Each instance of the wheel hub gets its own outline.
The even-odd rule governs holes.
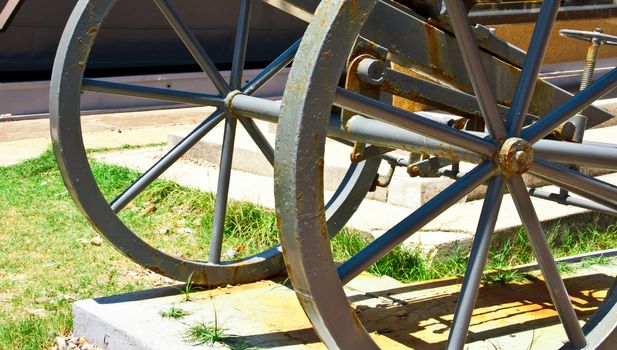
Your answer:
[[[499,163],[503,172],[506,174],[522,174],[528,171],[533,162],[533,154],[534,154],[532,146],[526,141],[519,138],[514,137],[506,140],[501,146],[499,154]]]

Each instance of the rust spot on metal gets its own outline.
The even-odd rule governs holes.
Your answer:
[[[428,49],[428,53],[430,58],[430,62],[441,62],[440,57],[439,40],[438,33],[436,33],[436,28],[432,25],[424,22],[424,26],[426,31],[426,44]]]

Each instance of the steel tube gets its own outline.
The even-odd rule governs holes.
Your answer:
[[[483,116],[487,127],[490,133],[495,140],[505,139],[506,135],[506,130],[504,124],[499,115],[497,107],[497,100],[494,95],[480,57],[480,52],[472,31],[467,15],[467,11],[463,2],[459,0],[445,0],[446,7],[449,15],[451,24],[456,35],[456,40],[461,51],[463,59]]]
[[[596,202],[604,205],[614,210],[617,210],[617,187],[605,182],[583,174],[563,166],[556,165],[542,159],[535,158],[532,166],[530,170],[532,174],[550,182],[558,186]]]
[[[334,103],[338,106],[356,113],[387,122],[417,133],[446,142],[453,145],[470,150],[486,157],[492,157],[496,151],[496,144],[471,134],[449,127],[413,113],[405,111],[347,90],[341,88],[337,88]]]
[[[539,120],[539,121],[522,131],[521,137],[531,143],[535,143],[561,124],[604,95],[609,92],[617,86],[617,68],[613,68],[612,70],[601,78],[594,82],[588,87],[571,98],[566,102]]]
[[[224,118],[224,111],[218,110],[200,124],[169,151],[151,167],[146,171],[133,183],[110,203],[111,209],[118,213],[123,208],[166,170],[173,164]]]
[[[514,96],[508,116],[506,127],[509,137],[516,137],[520,132],[527,113],[536,84],[537,79],[547,47],[553,25],[560,5],[560,1],[554,0],[543,1],[538,20],[535,25],[531,40],[521,73],[518,81]]]
[[[562,324],[570,341],[575,348],[584,348],[586,344],[585,336],[578,322],[578,319],[569,298],[568,293],[560,276],[556,265],[545,238],[540,222],[537,217],[536,213],[521,176],[517,175],[511,177],[508,183],[508,187],[511,193],[521,220],[525,228],[544,278],[545,282]]]
[[[218,70],[197,39],[186,25],[184,21],[180,19],[180,17],[176,10],[169,0],[154,0],[157,6],[189,51],[204,72],[208,75],[219,92],[226,95],[230,90],[229,86],[225,81]]]
[[[83,79],[82,84],[82,90],[127,96],[153,99],[173,102],[186,103],[202,106],[207,106],[224,107],[224,98],[217,96],[191,92],[135,85],[133,84],[118,83],[94,79]]]
[[[347,123],[345,127],[340,125],[341,121],[335,117],[331,117],[328,131],[328,135],[385,147],[404,150],[412,152],[429,154],[456,161],[460,160],[473,163],[479,163],[484,159],[475,153],[459,147],[455,147],[419,134],[376,120],[371,119],[360,116],[353,116]]]
[[[569,195],[564,197],[557,193],[553,193],[548,191],[541,190],[536,188],[532,188],[527,192],[533,197],[543,199],[555,202],[560,204],[573,206],[581,208],[601,212],[610,215],[617,216],[617,211],[605,206],[592,201],[581,198],[574,197]]]
[[[345,284],[381,258],[410,236],[417,231],[459,200],[465,195],[478,186],[486,181],[494,172],[494,166],[491,161],[485,161],[466,174],[464,177],[457,181],[441,192],[381,236],[372,242],[362,250],[338,267],[338,273],[342,283]]]
[[[617,148],[599,144],[589,143],[577,143],[547,140],[540,140],[533,146],[535,156],[554,162],[568,165],[572,164],[583,167],[609,169],[617,169]]]
[[[223,239],[226,214],[228,203],[228,198],[235,140],[237,121],[243,117],[237,118],[229,112],[226,116],[219,171],[217,185],[216,197],[208,262],[212,264],[219,264],[221,261],[221,254]],[[232,62],[232,67],[230,77],[230,87],[233,89],[239,89],[241,85],[244,68],[248,36],[251,7],[251,0],[242,0],[240,10],[236,32]],[[251,130],[255,133],[255,129]]]
[[[219,264],[221,260],[221,254],[225,220],[227,207],[230,179],[233,157],[237,119],[230,116],[225,117],[225,127],[222,148],[219,173],[218,176],[216,197],[210,246],[210,252],[208,258],[208,262],[212,264]]]
[[[432,154],[454,160],[460,160],[479,164],[483,158],[471,151],[459,147],[455,147],[433,139],[381,121],[358,116],[351,117],[344,128],[342,125],[339,116],[332,114],[326,135],[330,137],[361,142],[385,147]],[[278,114],[280,110],[280,102],[262,99],[243,95],[235,95],[230,103],[231,109],[234,113],[245,117],[263,120],[275,123],[278,121]],[[483,134],[469,134],[476,138],[480,138]],[[469,133],[464,131],[455,130],[459,133]],[[435,124],[440,121],[430,121]],[[447,128],[446,124],[441,124]]]
[[[241,87],[246,55],[246,50],[250,25],[250,18],[252,7],[252,2],[249,0],[241,0],[240,13],[237,24],[232,61],[232,67],[230,75],[230,86],[233,91]]]
[[[488,187],[482,208],[475,236],[473,242],[468,263],[457,304],[452,326],[451,326],[446,349],[450,350],[463,349],[469,328],[472,315],[476,302],[479,289],[490,246],[491,238],[496,224],[503,195],[504,183],[504,179],[502,175],[498,175],[489,180]]]
[[[292,62],[299,47],[301,39],[299,39],[279,56],[250,81],[246,85],[242,90],[243,93],[247,95],[251,95],[283,69]]]

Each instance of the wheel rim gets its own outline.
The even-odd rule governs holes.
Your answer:
[[[116,1],[91,1],[83,0],[78,2],[69,20],[60,44],[53,71],[50,101],[51,130],[54,149],[64,181],[78,207],[98,232],[105,236],[120,252],[139,264],[151,270],[175,279],[210,286],[250,282],[272,276],[285,270],[279,247],[273,247],[255,255],[238,260],[220,261],[221,254],[220,245],[212,252],[210,261],[200,261],[172,255],[153,247],[132,231],[116,214],[213,127],[225,119],[227,136],[223,138],[227,146],[222,159],[223,175],[219,176],[219,185],[228,186],[233,146],[236,118],[225,117],[224,102],[226,95],[234,89],[240,89],[246,94],[252,94],[293,59],[297,44],[291,47],[254,79],[242,86],[242,73],[248,33],[248,23],[250,15],[250,1],[242,1],[239,19],[241,29],[237,31],[231,78],[229,85],[222,77],[205,52],[182,21],[170,1],[156,1],[164,15],[219,91],[219,96],[192,94],[193,103],[218,106],[219,110],[205,120],[182,141],[183,145],[173,149],[110,204],[105,200],[92,173],[86,153],[81,132],[80,105],[81,89],[115,93],[128,89],[126,94],[135,96],[154,95],[164,92],[151,90],[135,91],[135,86],[122,86],[98,80],[83,80],[85,66],[98,32]],[[332,201],[329,225],[335,233],[347,222],[362,197],[359,193],[367,193],[380,161],[370,160],[350,167],[346,176]],[[218,191],[217,203],[225,203],[215,210],[215,224],[218,228],[218,240],[222,239],[228,189]],[[252,128],[250,119],[241,119],[241,123],[272,162],[272,148],[259,132]],[[159,95],[162,100],[171,97]],[[193,98],[202,98],[201,103]]]
[[[283,102],[282,117],[277,135],[277,162],[279,171],[275,185],[277,214],[280,219],[281,240],[289,274],[301,304],[317,332],[328,348],[373,349],[378,347],[364,329],[347,300],[342,286],[471,190],[487,180],[489,185],[473,245],[471,255],[447,348],[463,348],[490,242],[504,190],[507,185],[513,195],[517,209],[527,231],[561,320],[571,343],[566,346],[598,348],[615,329],[615,288],[611,286],[603,303],[591,319],[581,329],[544,237],[543,232],[521,176],[529,168],[531,173],[614,210],[617,188],[541,158],[548,155],[539,140],[557,126],[617,85],[617,73],[613,72],[607,77],[547,115],[539,122],[521,131],[526,116],[551,27],[558,9],[558,2],[545,1],[537,24],[506,123],[499,116],[496,102],[479,59],[479,53],[460,2],[446,1],[449,15],[493,145],[503,156],[495,158],[480,140],[469,140],[462,134],[441,134],[442,130],[422,122],[410,121],[414,117],[336,88],[339,76],[358,33],[377,1],[340,1],[322,1],[302,42],[298,60],[291,71]],[[485,159],[473,170],[336,269],[324,234],[320,178],[319,161],[327,131],[325,125],[332,103],[340,107],[352,109],[360,114],[387,122],[476,152]],[[519,165],[510,154],[519,154]]]

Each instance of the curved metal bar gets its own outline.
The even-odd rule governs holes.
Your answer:
[[[215,66],[213,62],[197,39],[186,25],[169,0],[154,0],[154,1],[162,13],[201,68],[210,78],[217,89],[220,93],[226,95],[231,89]]]
[[[454,183],[441,192],[374,241],[344,263],[337,269],[341,281],[344,285],[384,256],[407,238],[417,231],[459,200],[468,193],[486,181],[495,171],[494,164],[490,161],[485,161],[469,172],[459,180]]]
[[[356,113],[387,122],[432,138],[438,139],[444,142],[473,151],[484,157],[491,158],[497,150],[496,145],[492,142],[470,134],[447,126],[420,116],[414,113],[405,111],[342,88],[337,88],[334,100],[334,104]]]
[[[516,207],[522,222],[525,228],[544,278],[545,282],[562,324],[572,345],[577,348],[584,348],[587,342],[584,335],[573,307],[569,299],[568,293],[558,271],[557,267],[544,236],[544,233],[529,196],[522,178],[519,174],[511,177],[508,183],[508,187],[512,195]]]
[[[492,178],[489,182],[475,236],[473,242],[467,267],[457,304],[452,326],[451,326],[446,349],[450,350],[463,349],[467,335],[473,311],[475,306],[480,285],[490,246],[491,239],[497,220],[503,196],[504,184],[504,179],[501,174]]]
[[[471,26],[467,17],[467,11],[463,2],[459,0],[445,0],[447,10],[451,24],[456,35],[456,40],[461,51],[464,62],[482,113],[483,118],[490,133],[495,140],[503,140],[507,136],[505,127],[497,108],[497,101],[488,80],[486,72],[481,61],[479,49],[471,30]]]
[[[187,103],[202,106],[208,106],[223,107],[225,103],[223,98],[219,96],[183,91],[143,86],[92,79],[83,79],[82,84],[82,89],[88,91],[99,92],[127,96],[153,99],[174,102]]]
[[[559,9],[560,1],[556,0],[548,0],[543,2],[539,16],[534,29],[528,50],[515,92],[508,116],[506,127],[509,137],[517,136],[520,132],[527,113],[536,84],[538,75],[548,44],[552,28],[556,18]]]
[[[522,131],[521,137],[531,143],[535,143],[561,124],[595,101],[609,92],[617,86],[617,68],[613,68],[612,70],[601,78],[594,82],[584,90],[578,93],[563,104],[539,120],[539,121]]]
[[[558,186],[596,202],[604,205],[614,210],[617,210],[617,186],[612,185],[563,166],[556,165],[542,159],[535,158],[532,166],[530,170],[532,174],[550,182]]]
[[[169,151],[125,190],[110,203],[112,210],[117,213],[123,208],[174,163],[183,155],[223,119],[225,114],[222,110],[218,110],[200,124]]]

